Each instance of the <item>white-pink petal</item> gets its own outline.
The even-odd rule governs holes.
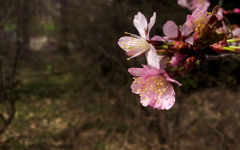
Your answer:
[[[139,11],[138,14],[134,16],[134,18],[133,23],[136,28],[137,29],[139,33],[142,38],[146,38],[147,26],[148,25],[146,17],[141,13]]]
[[[157,55],[156,51],[153,45],[150,44],[150,50],[146,53],[146,57],[148,65],[152,67],[152,68],[161,69],[165,69],[166,67],[166,62],[161,62],[164,61],[165,61],[164,56],[160,55]]]
[[[130,58],[136,57],[149,50],[150,48],[149,43],[147,41],[140,37],[139,38],[131,37],[125,36],[127,37],[121,37],[118,42],[119,46],[124,50],[125,50],[127,55],[131,57]]]
[[[149,39],[149,34],[151,29],[155,23],[156,19],[156,12],[154,12],[152,18],[151,16],[150,21],[148,25],[147,35],[146,39],[149,40],[150,38]]]

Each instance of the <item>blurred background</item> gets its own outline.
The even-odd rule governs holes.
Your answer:
[[[149,35],[162,35],[162,25],[169,20],[173,20],[179,25],[183,24],[190,11],[177,5],[177,0],[30,0],[0,0],[0,146],[0,150],[193,150],[213,150],[240,149],[240,66],[240,57],[236,55],[231,55],[206,62],[183,78],[176,78],[184,86],[175,88],[176,94],[176,103],[169,111],[164,111],[141,106],[138,95],[131,93],[130,86],[133,80],[127,69],[131,67],[139,67],[147,62],[143,58],[136,58],[128,61],[124,51],[116,44],[125,31],[132,33],[139,34],[133,25],[133,19],[135,14],[140,11],[149,19],[153,13],[157,11],[157,21]],[[232,9],[240,6],[240,2],[235,0],[223,1],[223,9]],[[240,24],[239,15],[233,14],[227,16],[231,24]],[[210,10],[218,4],[218,0],[212,0]]]

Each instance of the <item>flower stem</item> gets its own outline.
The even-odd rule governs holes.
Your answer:
[[[170,48],[166,45],[161,45],[163,46],[156,46],[157,49],[166,49]]]
[[[235,49],[236,48],[229,47],[223,47],[223,50],[231,51],[232,52],[236,52],[234,51]]]
[[[165,42],[164,45],[169,45],[167,46],[175,45],[173,43],[169,42]]]
[[[157,55],[165,55],[165,53],[161,52],[157,52]]]
[[[239,49],[240,49],[240,46],[229,46],[230,48]]]
[[[178,71],[182,71],[184,68],[184,66],[180,66],[182,67],[178,67],[172,68],[170,70],[171,72]]]
[[[227,42],[229,43],[233,42],[237,42],[237,39],[228,39]]]

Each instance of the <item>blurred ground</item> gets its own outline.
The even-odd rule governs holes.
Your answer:
[[[14,120],[8,129],[1,137],[1,149],[12,150],[55,150],[59,149],[68,150],[110,150],[157,149],[179,149],[183,150],[190,149],[227,149],[230,147],[236,149],[240,148],[240,144],[234,140],[240,136],[239,132],[240,124],[239,118],[240,116],[239,108],[240,104],[240,90],[238,86],[228,90],[225,85],[213,88],[198,89],[188,94],[177,93],[177,101],[175,106],[169,111],[160,111],[149,108],[144,108],[138,104],[138,97],[130,93],[130,90],[118,89],[120,93],[131,95],[123,97],[120,104],[115,98],[108,95],[107,92],[99,92],[92,87],[96,86],[86,82],[87,76],[81,71],[87,68],[83,65],[81,53],[65,56],[54,51],[31,51],[28,56],[28,61],[22,63],[22,70],[19,77],[22,82],[22,89],[21,100],[16,103],[17,111]],[[165,131],[161,131],[158,127],[156,129],[156,123],[162,126]],[[32,63],[28,64],[30,58]],[[162,124],[161,123],[167,124],[167,127]]]

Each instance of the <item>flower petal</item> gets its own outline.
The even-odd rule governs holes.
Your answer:
[[[148,97],[146,96],[141,96],[140,99],[142,105],[146,107],[147,106],[149,105],[150,101]]]
[[[185,59],[188,55],[184,54],[183,54],[177,52],[173,54],[175,55],[171,58],[170,62],[170,66],[173,67],[173,68],[178,66],[178,63]]]
[[[127,50],[127,46],[129,42],[131,37],[121,37],[118,42],[118,44],[122,49],[126,51]]]
[[[165,42],[167,40],[165,38],[157,35],[156,35],[152,37],[151,40],[156,41],[161,41]]]
[[[154,12],[152,17],[150,19],[150,23],[148,25],[148,29],[147,33],[148,31],[146,39],[149,40],[149,34],[151,29],[155,23],[156,19],[156,12]]]
[[[159,74],[163,74],[167,72],[163,69],[160,69],[152,68],[150,69],[145,71],[143,74],[144,77],[153,76],[155,76]]]
[[[232,33],[234,37],[239,36],[240,36],[240,28],[237,28],[233,30]]]
[[[148,65],[152,67],[152,68],[161,69],[165,69],[166,67],[166,63],[160,63],[163,59],[164,56],[161,56],[157,55],[156,51],[153,45],[150,44],[150,50],[146,53],[146,57]]]
[[[141,84],[142,77],[139,77],[135,79],[131,85],[132,93],[139,94],[141,93],[142,82]]]
[[[160,96],[158,98],[155,104],[154,108],[157,108],[159,110],[167,110],[169,109],[174,105],[175,101],[175,93],[172,85],[170,83],[169,85],[165,92]]]
[[[180,30],[181,30],[181,34],[183,38],[184,36],[184,38],[189,36],[192,31],[193,33],[193,30],[189,28],[188,27],[186,24],[183,24],[183,25]]]
[[[195,9],[205,7],[203,6],[209,7],[210,6],[210,2],[207,0],[192,0],[191,5],[191,6],[190,10],[194,10]]]
[[[142,38],[146,38],[147,28],[147,24],[148,24],[146,19],[144,15],[142,13],[138,12],[138,14],[134,16],[134,18],[133,23],[136,28],[141,36]]]
[[[193,39],[194,41],[193,36],[191,36],[187,38],[186,37],[185,42],[190,44],[193,45]]]
[[[142,38],[141,37],[137,38],[127,36],[125,37],[121,37],[118,42],[119,46],[124,50],[125,50],[127,55],[131,57],[131,58],[136,57],[142,54],[143,53],[144,53],[150,49],[149,43],[147,41]]]
[[[129,68],[128,71],[131,75],[136,76],[142,76],[145,70],[144,68]]]
[[[178,0],[178,5],[182,6],[183,7],[189,8],[190,10],[190,5],[188,0]]]
[[[166,78],[166,80],[177,84],[180,86],[182,86],[182,84],[175,80],[169,77],[170,76],[166,73],[164,73],[164,75]]]
[[[203,6],[202,8],[198,8],[194,10],[191,16],[195,19],[193,20],[199,19],[206,16],[208,12],[207,11],[207,10],[209,6],[205,5],[207,6]]]
[[[177,25],[172,21],[168,21],[164,24],[163,28],[163,32],[167,37],[172,38],[177,38],[179,34],[179,29]]]

